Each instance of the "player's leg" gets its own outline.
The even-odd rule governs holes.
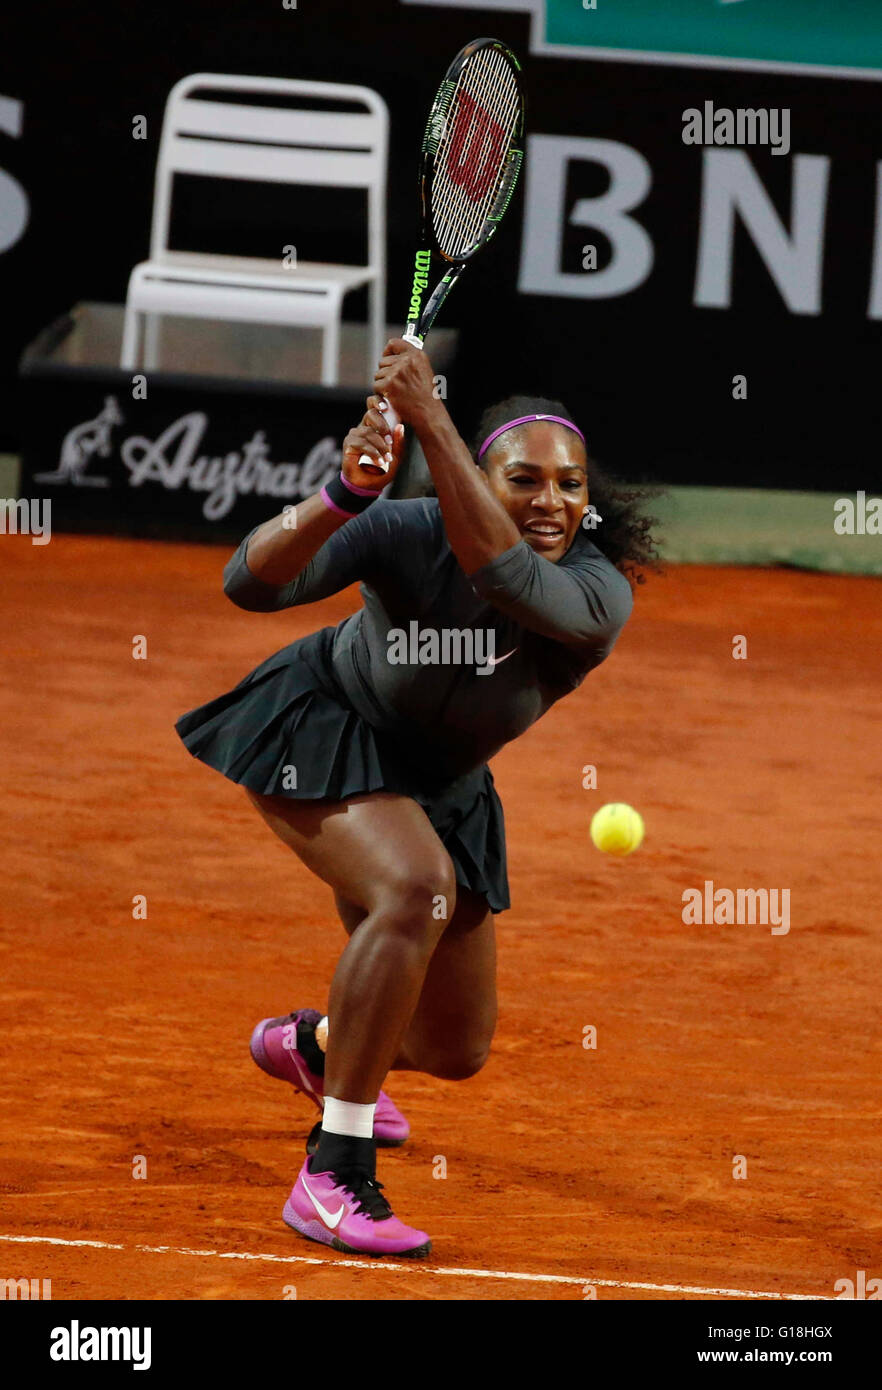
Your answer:
[[[406,1031],[392,1069],[421,1071],[444,1079],[462,1079],[475,1074],[486,1061],[495,1028],[497,1013],[496,980],[496,948],[494,919],[483,897],[459,887],[455,910],[434,951],[425,976],[419,1002]],[[344,926],[351,936],[364,920],[364,909],[337,894],[337,908]],[[329,1037],[337,1022],[329,1012]]]
[[[338,803],[321,803],[249,793],[251,800],[273,832],[337,893],[364,908],[365,916],[343,951],[331,985],[329,1010],[339,1022],[329,1037],[325,1061],[323,1118],[316,1153],[304,1163],[283,1211],[284,1222],[309,1238],[354,1253],[424,1255],[431,1249],[428,1234],[398,1221],[375,1179],[374,1113],[382,1081],[394,1060],[421,993],[426,971],[445,922],[432,910],[440,894],[453,911],[457,889],[452,862],[422,808],[412,799],[379,792]]]
[[[434,903],[442,895],[455,916],[456,886],[453,864],[421,807],[410,798],[378,792],[334,804],[247,792],[251,800],[272,831],[340,897],[359,906],[365,915],[340,956],[329,993],[329,1015],[335,1022],[329,1033],[324,1075],[324,1094],[353,1104],[373,1104],[397,1055],[423,989],[426,973],[446,922],[433,915]]]

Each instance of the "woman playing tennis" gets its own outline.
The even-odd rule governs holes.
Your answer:
[[[477,1073],[488,1056],[496,1020],[494,914],[509,907],[503,815],[486,760],[525,730],[608,656],[632,608],[631,578],[654,558],[649,519],[639,513],[640,493],[615,487],[587,457],[582,433],[560,402],[516,396],[487,411],[473,457],[436,393],[429,357],[401,338],[387,344],[363,420],[345,437],[341,476],[303,503],[251,531],[225,569],[224,591],[241,608],[263,612],[318,601],[360,580],[365,606],[338,626],[314,632],[267,659],[230,692],[181,717],[177,729],[190,752],[243,787],[268,826],[333,892],[348,939],[331,982],[327,1016],[307,1008],[257,1024],[250,1046],[261,1068],[308,1094],[322,1111],[320,1132],[283,1210],[287,1224],[312,1239],[352,1253],[422,1256],[430,1250],[429,1235],[395,1218],[376,1178],[376,1145],[403,1143],[409,1125],[380,1087],[393,1068],[457,1080]],[[405,428],[386,429],[386,401],[418,435],[438,496],[392,501],[377,497],[398,468]],[[359,466],[364,454],[390,464],[386,475]]]

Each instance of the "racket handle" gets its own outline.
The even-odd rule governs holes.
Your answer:
[[[362,454],[359,459],[359,467],[368,472],[381,475],[388,472],[390,466],[383,460],[377,460],[366,454]],[[388,433],[393,434],[396,427],[400,422],[396,412],[389,402],[385,400],[385,411],[383,411]],[[423,345],[423,339],[407,332],[403,335],[405,340],[422,351]]]
[[[383,460],[378,460],[367,454],[362,454],[359,458],[359,467],[370,473],[383,474],[388,473],[389,465]],[[399,421],[397,414],[389,402],[385,401],[385,409],[383,413],[387,428],[387,432],[394,435],[394,430]]]

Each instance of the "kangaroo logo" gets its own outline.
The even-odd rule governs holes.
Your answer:
[[[85,471],[94,454],[105,459],[111,454],[111,431],[113,426],[123,424],[123,418],[115,397],[108,396],[100,413],[93,419],[73,427],[65,436],[62,442],[58,465],[55,471],[35,475],[35,480],[43,482],[68,482],[76,486],[109,486],[109,478],[87,475]]]

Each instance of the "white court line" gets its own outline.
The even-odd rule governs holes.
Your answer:
[[[122,1244],[116,1244],[102,1241],[88,1240],[72,1240],[61,1238],[0,1235],[0,1240],[15,1243],[36,1243],[74,1247],[86,1247],[106,1249],[123,1250],[127,1248]]]
[[[140,1244],[129,1246],[99,1241],[16,1235],[0,1235],[0,1242],[98,1248],[112,1250],[132,1250],[145,1253],[169,1254],[237,1260],[374,1270],[381,1272],[391,1270],[410,1273],[513,1281],[693,1294],[744,1299],[799,1301],[835,1301],[824,1295],[785,1294],[737,1289],[601,1279],[590,1276],[579,1277],[452,1267],[427,1266],[417,1261],[407,1264],[376,1260],[359,1261],[340,1257],[332,1260],[305,1256],[283,1256],[274,1254],[229,1252],[181,1247]]]

